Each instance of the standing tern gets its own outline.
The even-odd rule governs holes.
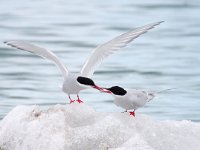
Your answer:
[[[114,104],[125,109],[125,112],[127,112],[127,110],[134,110],[129,112],[131,116],[132,115],[135,116],[135,110],[136,110],[141,107],[142,107],[148,102],[152,100],[156,95],[156,94],[164,92],[170,90],[172,90],[172,87],[171,89],[167,89],[160,91],[156,92],[144,90],[134,89],[125,89],[121,87],[117,86],[112,86],[114,87],[106,88],[102,88],[101,91],[104,92],[112,94],[114,97]]]
[[[80,103],[82,102],[79,97],[79,92],[82,90],[86,89],[87,87],[91,87],[99,90],[103,90],[101,88],[94,84],[94,82],[89,78],[94,72],[96,68],[97,67],[102,63],[103,59],[104,59],[116,51],[126,46],[127,44],[146,32],[151,29],[163,22],[164,21],[159,21],[161,22],[157,22],[140,27],[125,33],[119,36],[118,36],[111,40],[95,48],[90,56],[86,61],[83,66],[80,72],[81,73],[74,73],[70,72],[61,60],[52,52],[51,51],[33,44],[28,43],[24,41],[13,40],[3,42],[10,46],[14,47],[18,49],[30,52],[49,60],[55,63],[60,70],[64,78],[63,87],[63,92],[64,92],[69,95],[68,96],[70,100],[70,104],[71,103],[75,101],[71,99],[70,95],[72,94],[76,94],[78,99],[76,100]],[[82,85],[87,85],[85,86]]]
[[[53,61],[58,67],[61,71],[62,74],[64,78],[63,87],[62,86],[63,92],[67,93],[70,100],[70,104],[74,102],[70,96],[72,94],[76,94],[77,96],[77,102],[81,103],[83,102],[79,97],[79,91],[87,88],[87,86],[90,86],[99,90],[102,89],[96,85],[95,84],[92,79],[85,77],[81,76],[81,74],[79,73],[75,73],[69,72],[62,61],[52,52],[48,50],[37,46],[23,41],[7,41],[3,43],[5,43],[8,45],[9,45],[18,49],[30,52],[47,59]]]

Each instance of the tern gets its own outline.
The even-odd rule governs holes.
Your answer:
[[[33,53],[39,56],[49,60],[56,64],[57,66],[60,70],[64,79],[62,90],[67,94],[70,100],[70,104],[71,103],[75,101],[71,99],[70,95],[75,94],[76,94],[78,99],[77,100],[80,104],[82,101],[79,97],[79,92],[90,87],[97,89],[101,91],[102,89],[94,83],[92,79],[90,79],[90,77],[94,72],[97,67],[102,63],[103,59],[104,59],[116,51],[124,47],[129,43],[141,35],[145,33],[149,30],[153,28],[163,22],[164,21],[159,21],[161,22],[157,22],[146,25],[127,32],[101,45],[94,49],[89,57],[84,64],[80,72],[78,73],[74,73],[69,71],[63,62],[51,51],[46,49],[27,42],[23,41],[16,40],[6,41],[4,43],[15,48]]]
[[[121,87],[117,86],[113,86],[109,88],[102,88],[101,91],[104,92],[112,94],[114,97],[114,104],[118,106],[119,107],[123,108],[126,110],[123,112],[127,112],[127,110],[134,110],[129,112],[131,114],[129,115],[135,116],[135,110],[136,110],[141,107],[143,107],[146,103],[150,101],[159,93],[161,93],[170,90],[174,89],[176,88],[172,88],[163,90],[157,92],[145,90],[133,89],[125,89]]]

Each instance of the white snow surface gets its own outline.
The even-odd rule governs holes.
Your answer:
[[[136,114],[135,118],[126,113],[107,113],[97,112],[91,107],[85,104],[77,104],[76,103],[69,105],[57,105],[53,106],[47,110],[43,110],[38,106],[17,106],[10,112],[7,115],[0,123],[0,150],[108,150],[106,149],[113,150],[200,150],[200,124],[189,121],[155,121],[149,116],[140,114]]]

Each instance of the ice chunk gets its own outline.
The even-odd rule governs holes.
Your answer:
[[[106,149],[115,150],[159,150],[200,150],[200,124],[187,121],[154,121],[149,116],[137,114],[135,118],[126,113],[101,113],[97,112],[91,107],[85,104],[80,104],[72,103],[74,104],[63,106],[65,105],[55,105],[47,110],[43,110],[38,106],[17,106],[10,112],[7,115],[0,123],[0,150],[76,150],[102,150]]]

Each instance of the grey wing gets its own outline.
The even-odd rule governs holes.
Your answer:
[[[133,95],[130,95],[131,99],[131,103],[132,107],[134,107],[135,110],[139,108],[140,107],[144,106],[147,102],[148,100],[148,96],[146,91],[136,90],[132,90],[135,91],[131,94]]]
[[[66,77],[68,75],[68,71],[63,62],[60,60],[59,59],[54,53],[48,50],[32,44],[30,43],[28,43],[24,41],[16,41],[12,40],[14,41],[7,41],[3,42],[10,46],[14,47],[18,49],[30,52],[35,54],[44,58],[52,61],[58,66],[61,71],[63,76]]]
[[[127,44],[146,32],[151,29],[163,22],[164,21],[159,21],[161,22],[158,22],[146,25],[135,29],[125,33],[109,41],[104,44],[100,45],[95,49],[94,49],[92,53],[83,66],[81,72],[82,75],[87,77],[91,76],[94,72],[97,66],[99,66],[103,60],[103,59],[107,57],[116,51],[126,46]]]

